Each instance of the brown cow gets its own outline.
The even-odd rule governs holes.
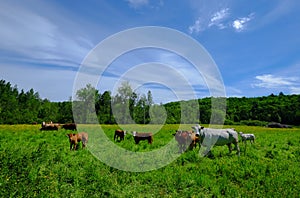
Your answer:
[[[62,128],[63,129],[75,131],[77,130],[77,125],[74,123],[69,123],[62,125],[61,129]]]
[[[190,149],[196,148],[198,142],[200,148],[200,140],[199,138],[194,132],[190,131],[184,131],[178,130],[180,131],[176,131],[176,133],[172,135],[175,136],[175,140],[178,142],[179,152],[180,153],[181,153],[186,150],[186,149],[188,145]]]
[[[114,139],[115,142],[117,138],[117,142],[118,140],[119,137],[121,139],[118,141],[120,141],[124,140],[125,134],[126,136],[126,131],[125,131],[119,129],[115,130]]]
[[[77,134],[73,134],[71,133],[66,135],[68,138],[69,136],[70,146],[70,150],[77,150],[79,147],[78,143],[81,141],[82,141],[82,146],[83,150],[85,148],[88,141],[88,134],[85,132],[81,132]]]
[[[45,130],[58,130],[59,126],[59,124],[53,124],[52,121],[49,123],[42,122],[41,126],[42,126],[40,129],[40,131]]]
[[[136,145],[137,143],[138,145],[139,141],[144,140],[148,140],[148,143],[151,144],[152,144],[153,140],[153,136],[152,133],[139,133],[135,131],[133,131],[133,134]]]

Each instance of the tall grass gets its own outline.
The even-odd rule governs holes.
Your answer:
[[[39,126],[23,125],[0,125],[0,197],[129,197],[209,197],[214,196],[237,197],[298,197],[300,190],[300,129],[272,129],[260,127],[230,126],[245,133],[254,133],[257,138],[255,144],[240,144],[241,150],[241,157],[236,156],[234,152],[229,155],[227,146],[213,148],[214,158],[200,157],[197,149],[185,152],[170,164],[157,170],[145,172],[126,172],[108,166],[96,158],[87,150],[69,151],[69,144],[68,139],[65,135],[68,131],[64,130],[54,131],[39,131]],[[173,134],[179,125],[167,125],[154,135],[154,141],[151,146],[145,141],[136,146],[131,136],[126,136],[125,141],[113,143],[117,146],[136,152],[145,152],[157,149],[166,144],[173,138]],[[109,140],[113,140],[113,132],[118,126],[102,126]],[[79,127],[84,131],[96,130],[94,126],[84,125]],[[139,131],[149,131],[154,130],[140,125]],[[191,125],[184,125],[183,129],[190,129]],[[175,153],[178,149],[174,146]]]

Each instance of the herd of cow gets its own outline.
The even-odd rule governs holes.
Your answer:
[[[88,134],[85,132],[81,132],[76,134],[74,133],[70,133],[65,135],[69,138],[70,146],[70,150],[76,150],[79,148],[79,144],[82,140],[82,148],[85,148],[88,141]],[[77,131],[77,125],[74,123],[69,123],[65,124],[53,123],[52,121],[48,123],[44,122],[43,121],[40,130],[43,131],[50,131],[55,130],[57,131],[61,126],[61,129],[76,131]]]
[[[220,146],[227,145],[230,153],[232,152],[232,143],[235,147],[234,148],[237,152],[238,155],[240,155],[240,149],[238,144],[239,140],[238,137],[238,133],[241,137],[241,139],[245,144],[248,139],[253,144],[255,140],[255,134],[245,134],[242,132],[237,133],[234,129],[230,128],[226,129],[219,129],[205,128],[197,124],[192,127],[193,131],[187,131],[177,130],[173,135],[178,144],[179,153],[181,153],[188,149],[192,149],[197,147],[197,143],[199,146],[199,150],[202,147],[207,149],[202,151],[202,155],[204,156],[208,154],[213,146]],[[70,150],[74,150],[78,149],[79,142],[82,142],[82,148],[86,147],[88,140],[88,134],[85,132],[81,132],[76,134],[70,133],[66,135],[69,139],[70,145]],[[61,125],[56,123],[47,123],[43,122],[41,130],[57,130],[61,126],[62,129],[70,130],[74,131],[77,130],[76,124],[74,123],[65,124]],[[147,140],[150,145],[153,141],[153,133],[144,133],[133,131],[132,135],[136,144],[143,140]],[[126,131],[117,129],[114,134],[114,141],[123,141],[126,135]]]
[[[63,124],[62,125],[58,123],[53,123],[52,121],[48,123],[44,122],[43,121],[40,129],[41,131],[43,130],[47,131],[48,130],[58,130],[60,126],[63,129],[69,130],[73,130],[73,131],[77,130],[77,127],[75,123],[71,123]]]
[[[245,134],[242,132],[237,133],[234,129],[228,128],[230,129],[219,129],[205,128],[199,125],[192,126],[193,131],[187,131],[177,130],[173,135],[178,144],[179,152],[180,154],[188,148],[192,149],[197,147],[197,143],[200,147],[198,148],[205,147],[207,148],[202,153],[204,156],[210,153],[211,149],[214,145],[219,146],[227,145],[231,154],[232,150],[231,144],[233,144],[238,155],[240,155],[240,149],[238,143],[239,142],[238,133],[241,137],[242,142],[246,143],[249,139],[250,143],[254,143],[255,139],[255,134]],[[150,145],[153,141],[153,137],[152,133],[139,133],[133,130],[132,134],[134,138],[135,143],[138,144],[142,140],[147,140]],[[114,135],[114,141],[123,141],[126,134],[126,131],[121,130],[117,129]]]

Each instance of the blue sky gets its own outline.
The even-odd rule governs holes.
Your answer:
[[[160,26],[174,29],[186,34],[200,43],[207,51],[216,63],[225,86],[226,96],[250,97],[271,95],[271,93],[300,94],[300,1],[296,0],[264,0],[252,1],[214,0],[210,1],[196,0],[134,0],[104,1],[100,0],[72,1],[57,0],[47,1],[18,1],[12,0],[8,1],[0,0],[0,78],[10,82],[20,89],[28,90],[32,88],[39,93],[42,98],[47,98],[53,101],[67,101],[72,94],[73,84],[81,64],[90,51],[96,47],[98,43],[110,36],[126,29],[144,26]],[[164,50],[142,49],[124,55],[115,60],[108,69],[104,79],[98,86],[101,92],[106,89],[113,89],[122,75],[134,83],[134,79],[126,75],[133,66],[137,71],[150,73],[156,68],[148,62],[156,62],[171,66],[188,78],[195,79],[195,74],[185,59]],[[155,83],[149,77],[149,82],[144,82],[134,88],[142,94],[147,89],[151,90],[156,102],[167,102],[178,98],[167,85]],[[197,97],[205,97],[210,95],[200,75],[199,80],[191,83]],[[160,78],[169,76],[161,71],[154,74],[161,74]],[[157,71],[164,67],[156,65]],[[179,89],[186,90],[178,84]],[[189,99],[188,96],[182,99]],[[133,72],[131,76],[137,74]]]

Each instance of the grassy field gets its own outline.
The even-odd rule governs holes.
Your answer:
[[[210,197],[214,196],[237,197],[299,197],[300,187],[300,128],[286,129],[272,129],[260,127],[230,126],[245,133],[254,133],[257,138],[255,145],[248,143],[245,151],[245,146],[240,142],[241,156],[235,155],[235,151],[229,155],[227,146],[213,148],[214,158],[200,157],[197,149],[185,152],[168,165],[153,171],[141,172],[129,172],[116,169],[109,166],[99,160],[88,150],[69,151],[69,143],[65,130],[39,132],[39,126],[29,125],[1,125],[0,130],[0,197],[130,197]],[[173,139],[172,135],[179,125],[167,125],[154,135],[154,143],[150,145],[145,142],[135,145],[132,136],[127,136],[124,142],[113,143],[118,147],[135,152],[145,152],[159,149]],[[113,133],[117,126],[102,126],[109,139],[113,141]],[[95,126],[80,126],[87,132],[98,130]],[[156,126],[140,127],[141,131],[153,130]],[[185,125],[186,130],[193,125]],[[174,154],[178,149],[174,147]]]

